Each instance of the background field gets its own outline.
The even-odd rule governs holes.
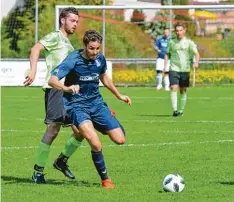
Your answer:
[[[2,181],[2,202],[28,202],[35,201],[40,202],[91,201],[103,202],[158,201],[209,201],[233,201],[234,195],[234,115],[234,87],[203,87],[189,89],[188,100],[184,117],[173,118],[168,92],[156,92],[154,88],[119,88],[121,92],[129,95],[132,99],[133,105],[129,107],[115,99],[106,89],[100,89],[108,104],[117,112],[117,117],[124,126],[127,132],[127,143],[123,146],[118,146],[112,143],[107,137],[100,135],[103,143],[103,149],[109,173],[116,185],[114,190],[103,190],[100,186],[100,181],[91,160],[90,150],[86,142],[70,159],[69,164],[77,179],[73,181],[67,179],[52,167],[52,162],[62,150],[65,141],[71,132],[68,128],[63,130],[55,141],[51,150],[49,162],[46,168],[47,185],[36,185],[31,182],[31,176],[33,169],[36,148],[41,138],[45,128],[43,124],[44,113],[43,92],[40,88],[2,88],[2,154]],[[168,173],[179,173],[185,179],[185,190],[181,193],[166,193],[162,191],[161,182]]]

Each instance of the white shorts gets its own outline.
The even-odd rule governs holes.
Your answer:
[[[156,64],[156,70],[163,71],[164,69],[164,59],[158,58],[157,57]],[[168,59],[167,68],[166,66],[165,72],[169,72],[170,61]]]

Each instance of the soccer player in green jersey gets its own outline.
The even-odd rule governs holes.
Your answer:
[[[186,29],[185,25],[181,23],[177,23],[175,26],[176,38],[170,40],[168,46],[166,54],[164,58],[165,60],[165,68],[170,58],[169,78],[171,89],[171,99],[173,111],[173,116],[175,117],[179,116],[183,116],[183,114],[187,99],[186,91],[189,86],[189,82],[191,67],[198,69],[200,56],[198,52],[196,44],[191,40],[185,37]],[[178,111],[177,103],[177,91],[180,90],[180,107]],[[194,57],[195,61],[193,62]]]
[[[36,159],[33,173],[32,178],[35,183],[42,184],[46,183],[43,171],[48,159],[49,154],[51,145],[53,141],[57,136],[59,132],[62,125],[70,125],[71,123],[69,119],[67,118],[62,99],[64,93],[48,86],[48,81],[50,77],[50,72],[62,62],[74,49],[69,40],[69,36],[74,33],[77,27],[79,18],[79,14],[76,8],[70,7],[62,10],[60,14],[59,19],[60,28],[58,31],[52,32],[43,37],[41,40],[32,47],[30,57],[30,64],[31,68],[24,82],[24,86],[29,86],[34,80],[36,75],[37,67],[37,62],[41,51],[44,50],[45,54],[47,69],[47,73],[45,81],[43,88],[45,92],[45,105],[46,115],[44,123],[48,125],[44,134],[38,147]],[[68,168],[67,162],[68,158],[72,155],[81,144],[82,140],[81,136],[79,136],[79,131],[72,125],[73,135],[68,139],[62,152],[59,156],[54,162],[53,166],[60,171],[66,176],[71,179],[76,178]]]

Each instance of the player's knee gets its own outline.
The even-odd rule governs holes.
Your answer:
[[[126,140],[124,135],[123,135],[121,136],[119,136],[116,140],[115,138],[114,142],[119,145],[125,144]]]

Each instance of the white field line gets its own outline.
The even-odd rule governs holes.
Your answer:
[[[234,134],[234,130],[229,130],[211,131],[207,131],[185,130],[160,130],[156,132],[159,134],[168,134],[166,133],[175,134],[212,134]],[[43,133],[45,129],[39,130],[28,130],[10,129],[4,129],[0,130],[3,134],[4,132],[8,133]],[[128,134],[140,134],[151,133],[149,132],[146,131],[142,132],[131,132]],[[63,132],[63,130],[60,131]]]
[[[227,121],[219,120],[195,120],[185,121],[187,120],[182,121],[178,119],[172,120],[150,120],[138,119],[134,120],[128,119],[130,120],[120,120],[120,122],[129,122],[146,123],[150,123],[148,124],[157,123],[178,123],[176,122],[185,123],[190,123],[195,124],[193,123],[209,124],[207,123],[214,124],[233,124],[234,122],[234,120],[225,120]],[[16,118],[11,118],[9,119],[2,117],[2,120],[6,120],[10,121],[13,120],[28,121],[32,121],[33,119],[37,121],[44,121],[44,119],[40,118],[24,118],[20,117]]]
[[[161,143],[147,144],[134,144],[116,145],[112,144],[108,145],[103,145],[103,147],[155,147],[159,146],[174,145],[180,145],[197,144],[205,144],[222,143],[233,143],[234,141],[234,139],[229,139],[231,140],[223,140],[207,141],[193,142],[189,141],[177,142],[165,142]],[[22,147],[1,147],[1,150],[12,150],[35,149],[38,147],[36,146],[24,146]],[[59,149],[63,147],[58,147],[52,146],[52,148],[57,148]],[[89,148],[88,144],[87,146],[82,146],[80,147]]]

